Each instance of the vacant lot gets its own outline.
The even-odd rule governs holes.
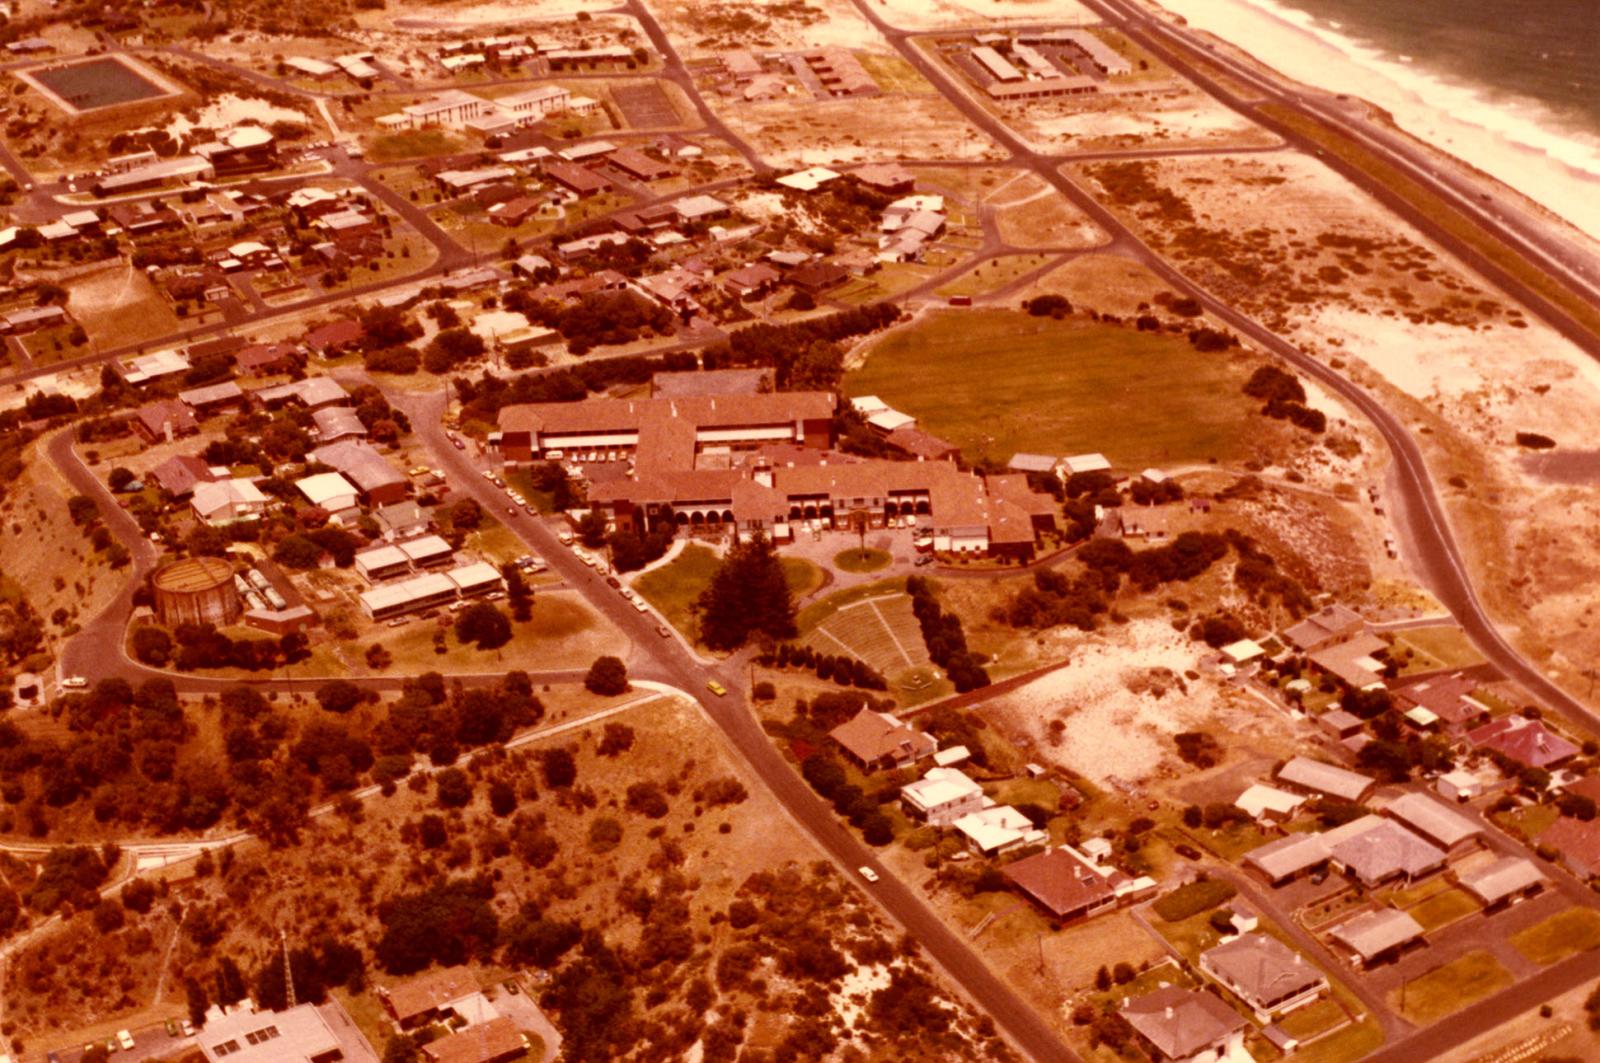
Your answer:
[[[1398,1014],[1419,1025],[1426,1025],[1464,1008],[1472,1002],[1509,986],[1515,979],[1490,953],[1474,950],[1407,983],[1402,989],[1396,989],[1389,994],[1390,1002]]]
[[[1590,909],[1573,909],[1561,913],[1523,930],[1512,937],[1512,943],[1522,955],[1532,962],[1547,965],[1573,954],[1600,947],[1600,915]]]
[[[876,394],[892,406],[918,418],[920,426],[961,446],[969,462],[985,455],[1004,461],[1019,450],[1062,455],[1099,450],[1121,467],[1204,460],[1234,461],[1245,457],[1250,405],[1239,392],[1249,366],[1237,355],[1198,355],[1184,340],[1076,319],[1056,321],[1009,311],[938,312],[889,335],[869,352],[865,365],[846,379],[845,390],[852,395]]]

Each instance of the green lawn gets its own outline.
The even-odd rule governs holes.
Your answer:
[[[1455,1012],[1475,1001],[1507,987],[1515,981],[1512,975],[1490,954],[1484,951],[1470,952],[1447,964],[1440,966],[1388,993],[1388,1001],[1397,1014],[1419,1025],[1426,1025]]]
[[[833,558],[834,566],[844,572],[865,573],[876,571],[886,567],[892,562],[892,556],[886,551],[870,548],[862,549],[852,548],[841,552]]]
[[[903,592],[905,588],[904,577],[897,577],[855,587],[835,593],[802,609],[797,619],[797,625],[803,635],[818,626],[841,608],[866,599]]]
[[[672,562],[642,576],[633,584],[634,588],[676,628],[688,637],[695,638],[693,605],[709,585],[721,561],[717,553],[706,546],[691,543]],[[823,574],[819,567],[805,559],[782,557],[781,562],[790,591],[798,600],[821,586]]]
[[[1482,663],[1483,659],[1461,630],[1454,626],[1439,626],[1408,630],[1398,634],[1395,641],[1407,644],[1440,662],[1441,668],[1466,667]]]
[[[1323,1033],[1347,1021],[1347,1017],[1342,1007],[1330,997],[1323,998],[1298,1009],[1283,1017],[1279,1025],[1298,1040],[1303,1041]]]
[[[1600,914],[1590,909],[1578,908],[1562,912],[1513,935],[1511,941],[1520,953],[1531,962],[1543,965],[1551,964],[1570,955],[1600,947]]]
[[[892,406],[919,419],[920,427],[960,445],[969,461],[986,455],[1005,462],[1018,450],[1062,455],[1097,450],[1128,468],[1184,461],[1232,461],[1247,457],[1245,443],[1257,422],[1252,403],[1239,392],[1247,370],[1227,354],[1199,354],[1182,339],[1076,319],[1056,321],[1012,311],[937,311],[915,325],[892,333],[872,349],[863,368],[847,376],[844,389],[851,396],[875,394]]]
[[[1452,888],[1440,892],[1409,909],[1409,913],[1422,927],[1424,931],[1431,931],[1459,920],[1479,910],[1479,904],[1461,890]]]

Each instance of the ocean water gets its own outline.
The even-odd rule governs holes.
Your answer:
[[[1600,0],[1248,0],[1256,6],[1307,29],[1357,62],[1377,69],[1444,113],[1485,127],[1522,145],[1542,151],[1577,171],[1600,176]]]

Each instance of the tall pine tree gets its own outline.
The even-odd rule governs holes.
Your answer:
[[[792,638],[797,632],[795,621],[796,609],[780,560],[770,542],[760,533],[747,542],[735,544],[696,604],[701,614],[700,635],[705,645],[716,650],[731,650],[743,645],[752,634],[763,633],[777,640]]]

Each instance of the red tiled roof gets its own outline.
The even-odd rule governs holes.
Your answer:
[[[1581,750],[1578,746],[1564,738],[1549,731],[1541,721],[1520,716],[1505,716],[1469,732],[1466,737],[1472,745],[1495,750],[1523,764],[1538,768],[1545,768],[1576,755]]]
[[[1004,868],[1003,873],[1037,902],[1057,916],[1071,915],[1099,905],[1109,899],[1113,892],[1109,880],[1079,859],[1063,849],[1055,848],[1023,859]]]

